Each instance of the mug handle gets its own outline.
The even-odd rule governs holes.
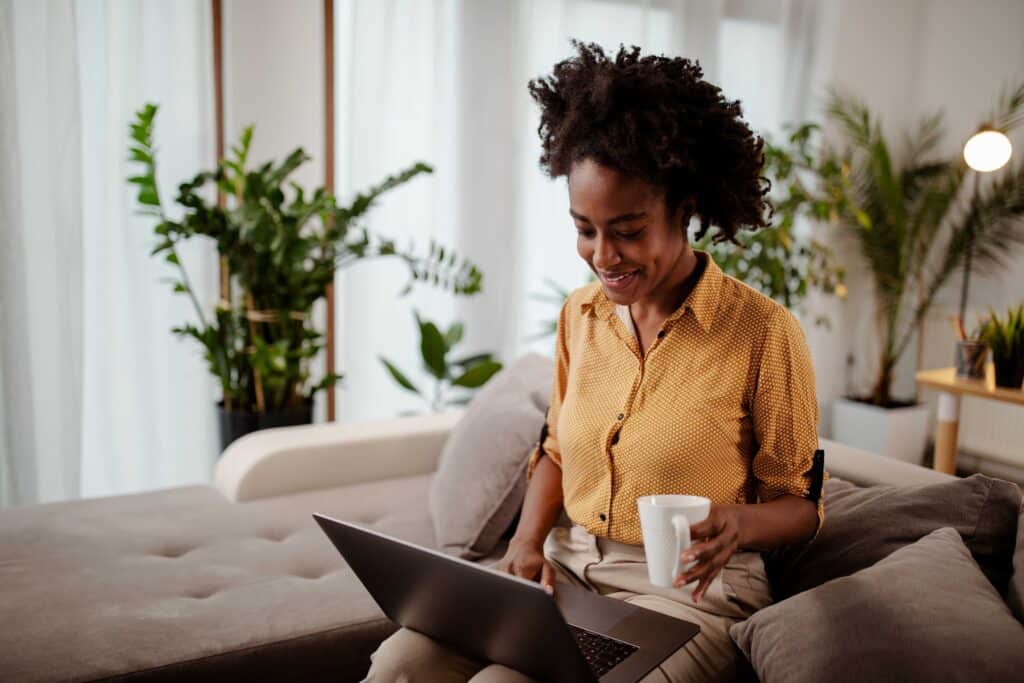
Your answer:
[[[672,524],[675,530],[676,543],[672,576],[673,581],[678,577],[682,569],[680,565],[680,557],[683,551],[689,547],[691,540],[689,519],[684,515],[676,515],[672,517]]]

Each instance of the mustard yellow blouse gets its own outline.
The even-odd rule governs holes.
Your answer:
[[[681,493],[704,496],[720,504],[766,502],[786,493],[818,500],[819,530],[824,518],[822,483],[827,476],[820,461],[815,465],[818,413],[813,369],[803,333],[797,321],[784,307],[737,280],[725,275],[706,253],[697,253],[707,266],[687,300],[666,320],[644,356],[635,335],[596,282],[571,293],[561,312],[557,330],[555,374],[544,439],[531,455],[530,475],[543,453],[561,467],[565,509],[570,518],[593,534],[629,544],[643,543],[635,499],[650,494]]]

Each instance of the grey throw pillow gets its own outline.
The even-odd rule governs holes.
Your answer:
[[[525,474],[528,458],[540,433],[550,396],[553,373],[553,361],[537,354],[528,354],[497,374],[474,396],[461,420],[456,424],[441,453],[439,466],[431,487],[429,500],[438,546],[444,551],[468,559],[484,557],[493,550],[518,513],[525,493],[526,481]]]
[[[1024,630],[977,566],[956,529],[942,528],[895,552],[871,567],[828,583],[768,607],[730,628],[730,636],[746,655],[762,683],[814,681],[1017,681],[1024,670]]]
[[[999,594],[1005,594],[1011,573],[1021,496],[1020,487],[1010,482],[977,474],[967,478],[929,485],[857,487],[845,481],[825,481],[825,516],[823,525],[813,542],[765,553],[766,569],[776,601],[868,567],[902,547],[915,542],[937,528],[954,527]]]
[[[1018,520],[1018,527],[1015,551],[1013,557],[1013,574],[1010,581],[1007,593],[1007,602],[1011,610],[1019,621],[1024,625],[1024,509],[1023,507]]]

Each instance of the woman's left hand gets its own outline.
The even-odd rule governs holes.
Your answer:
[[[696,561],[695,565],[678,576],[674,582],[676,588],[696,580],[700,581],[692,594],[693,602],[699,602],[715,578],[739,547],[741,525],[740,521],[739,506],[712,504],[708,518],[690,526],[691,546],[681,554],[680,560],[683,565]]]

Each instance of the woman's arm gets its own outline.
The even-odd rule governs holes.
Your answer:
[[[786,494],[766,503],[733,505],[740,519],[739,549],[767,551],[781,546],[804,543],[812,538],[819,524],[816,502],[796,495]]]
[[[528,486],[516,531],[502,560],[496,564],[495,568],[529,580],[538,580],[548,591],[554,593],[555,571],[543,556],[543,544],[562,507],[563,497],[561,482],[561,469],[550,457],[542,455],[535,465]]]
[[[699,601],[714,578],[737,550],[769,550],[780,546],[805,542],[813,537],[819,522],[816,502],[794,495],[785,494],[769,502],[753,504],[713,504],[708,518],[691,526],[692,545],[680,558],[683,563],[698,562],[674,581],[678,587],[698,579],[698,584],[693,593],[694,600]]]
[[[525,544],[538,548],[542,548],[545,538],[553,526],[563,505],[563,496],[561,476],[561,468],[545,455],[537,463],[527,489],[519,522],[511,543]]]

